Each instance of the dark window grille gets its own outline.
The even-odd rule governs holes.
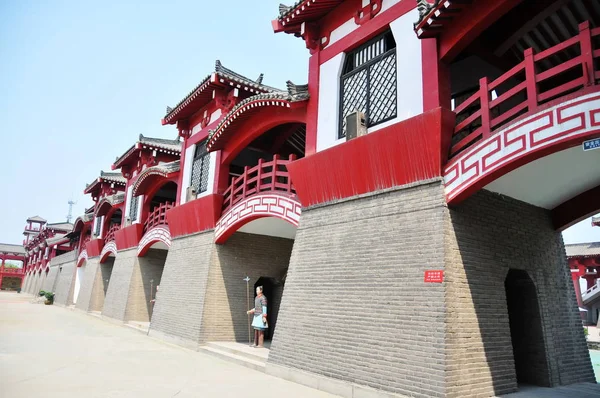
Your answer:
[[[100,236],[101,224],[101,217],[97,217],[96,219],[95,234],[96,236]]]
[[[351,52],[347,54],[341,79],[341,86],[340,123],[339,138],[346,137],[346,117],[356,111],[364,112],[367,119],[367,126],[370,127],[394,118],[397,114],[397,79],[396,56],[396,44],[391,32],[386,32]]]
[[[133,222],[137,220],[138,210],[138,206],[139,196],[134,196],[136,197],[132,197],[130,206],[129,215],[131,222]]]
[[[210,157],[206,147],[206,141],[203,141],[196,146],[192,168],[191,184],[198,194],[206,191],[208,187],[208,182],[210,166]]]

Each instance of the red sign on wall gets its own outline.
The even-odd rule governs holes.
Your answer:
[[[424,282],[429,283],[442,283],[444,278],[444,271],[442,270],[426,270],[425,273],[424,278]]]

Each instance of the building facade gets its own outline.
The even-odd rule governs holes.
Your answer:
[[[151,336],[196,349],[215,342],[248,341],[248,292],[261,285],[269,301],[269,352],[264,371],[346,396],[488,397],[517,391],[521,383],[552,387],[594,380],[578,307],[561,230],[599,211],[600,151],[582,151],[583,142],[598,138],[600,30],[600,9],[591,1],[575,0],[552,3],[523,0],[454,2],[401,0],[302,0],[291,6],[281,6],[272,29],[300,38],[310,53],[307,84],[278,88],[263,84],[263,74],[253,79],[215,62],[215,68],[162,118],[162,124],[177,126],[177,140],[141,137],[85,190],[95,202],[63,236],[37,235],[27,244],[26,291],[36,292],[41,274],[55,270],[56,303],[96,313],[111,321],[146,325]]]

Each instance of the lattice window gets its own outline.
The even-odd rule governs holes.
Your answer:
[[[100,236],[101,224],[101,217],[97,217],[96,220],[95,230],[95,234],[98,238]]]
[[[139,195],[131,198],[130,208],[129,213],[129,217],[132,223],[133,222],[137,220],[138,210]]]
[[[390,31],[386,32],[351,52],[347,54],[341,79],[340,129],[339,138],[346,137],[346,117],[356,111],[363,111],[367,118],[367,126],[370,127],[394,118],[397,114],[397,79],[396,56],[396,44]]]
[[[196,146],[192,168],[191,184],[195,189],[198,194],[206,191],[208,187],[208,183],[210,167],[210,156],[207,150],[206,145],[207,141],[203,141]]]

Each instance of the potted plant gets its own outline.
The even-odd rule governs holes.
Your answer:
[[[39,291],[39,296],[42,297],[40,296],[45,296],[46,292],[42,290]]]
[[[50,292],[45,292],[45,299],[46,297],[45,305],[52,305],[54,300],[54,293]]]

